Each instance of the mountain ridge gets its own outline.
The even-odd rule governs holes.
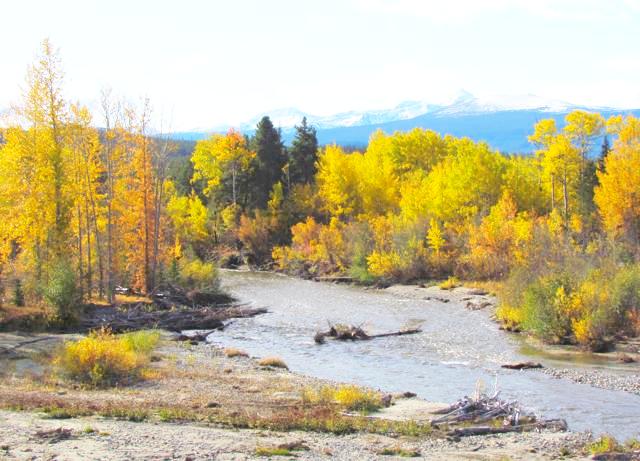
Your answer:
[[[640,116],[640,109],[626,109],[598,106],[579,105],[558,100],[544,98],[531,94],[516,96],[477,97],[463,90],[450,104],[435,104],[424,101],[404,101],[390,109],[366,111],[349,111],[327,116],[315,116],[294,108],[286,108],[263,113],[235,127],[247,135],[253,132],[257,123],[263,115],[268,115],[276,127],[280,128],[285,142],[289,144],[295,133],[294,126],[299,124],[304,116],[317,130],[318,140],[321,145],[333,143],[358,147],[366,147],[370,135],[378,129],[388,133],[416,128],[432,129],[444,135],[448,134],[461,137],[468,137],[476,141],[485,141],[494,148],[504,152],[527,153],[533,151],[533,146],[528,143],[527,138],[537,121],[544,118],[554,118],[560,127],[564,125],[564,118],[567,113],[578,109],[601,113],[605,116],[629,113]],[[173,133],[173,138],[195,140],[202,139],[213,133],[226,131],[232,126],[221,126],[207,130],[198,130]]]

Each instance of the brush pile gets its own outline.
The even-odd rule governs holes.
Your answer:
[[[444,415],[431,421],[431,425],[435,427],[442,425],[451,426],[462,423],[473,425],[466,427],[453,429],[449,435],[460,436],[483,435],[510,432],[523,432],[535,430],[548,429],[556,431],[564,431],[568,429],[565,421],[560,419],[552,420],[538,420],[535,415],[524,412],[517,401],[508,401],[498,398],[499,393],[495,392],[492,396],[477,393],[474,398],[466,397],[435,413]]]

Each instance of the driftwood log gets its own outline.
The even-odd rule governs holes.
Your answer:
[[[224,308],[184,308],[173,310],[148,310],[143,306],[131,308],[123,311],[112,307],[102,308],[96,308],[83,319],[80,326],[84,329],[89,330],[98,329],[104,327],[116,332],[136,330],[147,328],[159,328],[177,332],[184,330],[218,330],[224,328],[224,321],[234,318],[251,317],[268,312],[263,308],[251,308],[240,306]]]
[[[521,363],[506,364],[502,365],[501,368],[517,370],[534,369],[538,369],[543,368],[543,365],[539,363],[535,362],[519,362]]]
[[[335,325],[330,325],[330,329],[325,332],[317,332],[314,336],[314,341],[318,344],[324,344],[327,337],[328,338],[344,341],[349,340],[353,341],[358,340],[368,340],[378,338],[393,336],[400,336],[419,333],[421,330],[416,328],[412,329],[407,329],[395,332],[369,335],[360,326],[337,324]]]
[[[513,426],[494,427],[490,426],[477,426],[473,427],[457,428],[451,431],[448,435],[462,437],[466,436],[485,435],[514,432],[527,432],[543,430],[549,430],[557,432],[563,432],[567,430],[567,424],[565,420],[561,419],[553,419],[543,421]]]

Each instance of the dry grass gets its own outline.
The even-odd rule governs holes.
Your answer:
[[[242,357],[244,358],[249,357],[248,353],[242,350],[234,348],[227,348],[223,351],[225,355],[227,358]]]
[[[395,446],[397,447],[388,447],[383,449],[378,452],[379,455],[386,456],[392,456],[409,458],[410,457],[418,457],[421,455],[420,451],[412,449],[406,449],[401,447]]]
[[[281,358],[277,357],[266,357],[264,358],[263,358],[258,361],[258,365],[265,367],[279,368],[288,370],[288,366],[286,364]]]

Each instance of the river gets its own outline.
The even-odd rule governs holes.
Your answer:
[[[640,435],[640,396],[624,392],[607,390],[552,377],[536,371],[513,371],[500,368],[501,364],[532,359],[523,353],[522,341],[516,336],[499,331],[486,310],[472,311],[466,309],[459,303],[445,303],[435,300],[413,299],[381,290],[366,290],[360,287],[313,282],[269,273],[222,271],[222,286],[242,302],[269,309],[270,313],[247,319],[237,319],[225,330],[210,337],[211,342],[227,347],[239,347],[256,356],[277,355],[284,359],[292,371],[337,381],[357,383],[392,392],[413,391],[426,400],[450,403],[465,395],[471,395],[479,384],[490,392],[497,386],[503,398],[517,400],[526,408],[546,418],[565,418],[573,431],[592,430],[595,434],[608,433],[622,439]],[[361,342],[328,342],[320,347],[313,342],[315,331],[327,329],[327,322],[362,325],[372,333],[397,330],[409,325],[422,324],[422,333]],[[554,366],[604,366],[595,364],[555,363]]]

